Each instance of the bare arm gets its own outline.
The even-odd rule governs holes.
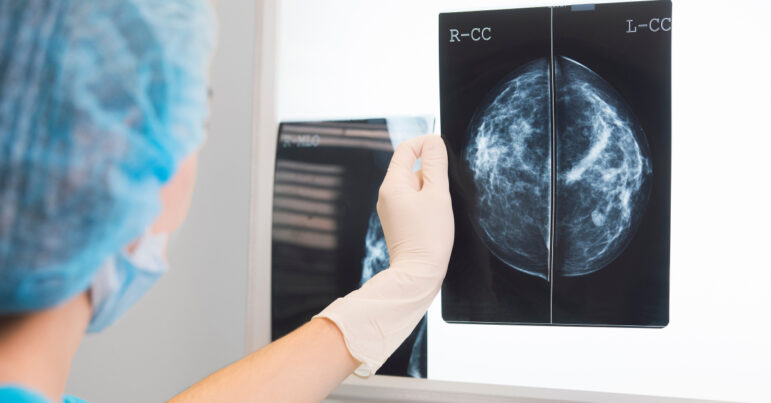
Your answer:
[[[232,364],[212,374],[170,400],[171,403],[224,401],[277,402],[312,402],[321,401],[355,369],[360,363],[349,354],[342,335],[334,323],[326,319],[317,318],[284,337]]]

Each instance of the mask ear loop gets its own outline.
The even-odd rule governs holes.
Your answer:
[[[138,240],[115,255],[108,258],[97,271],[92,281],[89,291],[92,311],[89,332],[97,332],[112,323],[117,317],[121,316],[136,299],[127,303],[125,294],[128,289],[136,289],[137,274],[144,278],[148,275],[156,279],[167,271],[165,252],[168,237],[166,233],[151,233],[149,229]],[[144,286],[140,286],[139,294],[133,293],[140,296],[152,285],[153,281]],[[127,271],[126,266],[134,269]],[[140,275],[145,272],[145,276]]]
[[[165,251],[168,240],[168,234],[164,233],[153,234],[149,230],[136,241],[125,248],[125,251],[121,252],[123,256],[137,266],[145,268],[152,272],[165,271]],[[89,288],[89,297],[93,311],[106,298],[109,290],[119,286],[121,281],[117,273],[116,266],[116,256],[112,255],[106,260],[96,272]]]
[[[169,236],[165,233],[152,233],[148,231],[134,244],[131,252],[125,251],[122,256],[136,266],[151,272],[166,272],[166,261],[165,254]]]

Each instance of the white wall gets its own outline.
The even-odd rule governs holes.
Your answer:
[[[734,400],[771,400],[767,385],[771,371],[771,326],[767,320],[771,305],[771,265],[767,256],[771,243],[771,189],[769,110],[771,42],[766,24],[771,14],[767,1],[742,2],[675,0],[673,15],[673,144],[671,292],[671,322],[664,330],[471,325],[449,325],[441,320],[438,299],[429,312],[429,376],[435,379],[616,392]],[[328,118],[438,112],[437,12],[461,9],[499,8],[573,3],[569,1],[473,1],[469,0],[379,1],[338,0],[318,1],[283,0],[279,12],[276,112],[279,119]]]
[[[243,356],[248,257],[251,126],[252,106],[254,1],[220,0],[218,4],[219,27],[219,46],[212,68],[213,103],[210,134],[200,156],[197,186],[190,214],[182,229],[172,239],[169,252],[170,272],[124,317],[103,333],[87,337],[76,357],[68,386],[68,392],[92,402],[141,402],[165,400],[215,370]]]

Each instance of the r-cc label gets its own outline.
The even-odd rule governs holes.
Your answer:
[[[463,38],[468,38],[475,42],[482,41],[488,41],[492,39],[492,27],[476,27],[467,32],[462,32],[458,29],[453,28],[449,29],[450,37],[449,42],[461,42]]]

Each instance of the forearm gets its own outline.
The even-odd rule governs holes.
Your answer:
[[[172,403],[191,402],[227,401],[282,402],[317,402],[323,399],[359,365],[346,348],[342,334],[330,320],[318,318],[313,320],[286,336],[232,364],[214,373],[172,399]]]

